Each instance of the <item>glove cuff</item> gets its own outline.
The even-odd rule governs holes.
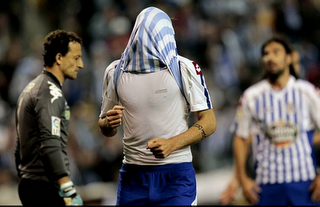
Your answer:
[[[71,196],[76,195],[76,190],[72,181],[68,181],[64,183],[60,186],[60,190],[59,193],[61,197],[73,197]]]

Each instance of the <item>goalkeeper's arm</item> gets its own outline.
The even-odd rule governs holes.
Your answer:
[[[81,197],[80,196],[76,191],[75,187],[73,183],[70,179],[69,177],[64,177],[62,178],[61,178],[56,182],[60,185],[60,189],[59,194],[64,200],[66,205],[83,205],[83,202]]]

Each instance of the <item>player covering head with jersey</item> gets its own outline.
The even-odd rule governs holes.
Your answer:
[[[149,7],[139,13],[127,45],[120,59],[115,61],[108,66],[104,74],[103,97],[99,125],[102,133],[106,136],[114,136],[117,132],[117,128],[123,123],[124,130],[123,145],[123,164],[120,170],[117,197],[117,205],[193,205],[197,203],[196,196],[196,184],[195,173],[192,163],[191,145],[201,141],[214,132],[216,128],[216,121],[209,94],[205,82],[204,76],[197,63],[186,58],[178,55],[173,27],[169,16],[159,8]],[[188,128],[188,115],[190,111],[195,113],[198,120],[192,127]]]
[[[320,128],[320,90],[310,83],[304,80],[296,79],[293,68],[289,67],[292,62],[291,50],[287,42],[284,38],[276,36],[266,41],[262,48],[262,61],[265,72],[265,79],[253,85],[246,90],[240,100],[238,111],[238,124],[234,141],[234,152],[238,177],[240,181],[244,195],[249,202],[258,205],[319,205],[320,193],[320,176],[316,174],[314,152],[313,145],[313,134],[315,130]],[[247,174],[245,168],[246,157],[251,146],[256,163],[255,176],[255,181],[250,178]],[[252,137],[252,145],[245,140]]]
[[[82,40],[75,33],[62,30],[56,30],[49,33],[45,38],[43,58],[44,60],[44,70],[24,88],[17,102],[16,118],[17,140],[15,155],[16,166],[20,180],[18,189],[20,199],[23,205],[45,205],[47,204],[60,206],[69,205],[82,205],[82,200],[70,179],[70,174],[69,159],[67,154],[68,132],[68,126],[70,118],[70,114],[69,107],[62,92],[62,85],[66,79],[76,79],[80,69],[84,67],[82,59],[81,46]]]

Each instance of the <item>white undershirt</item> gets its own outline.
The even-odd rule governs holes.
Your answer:
[[[182,80],[184,87],[185,98],[182,94],[175,80],[168,70],[163,70],[155,73],[139,74],[126,72],[122,72],[118,80],[117,90],[120,100],[117,99],[114,88],[114,70],[119,61],[114,61],[106,70],[104,78],[103,95],[101,114],[113,108],[114,104],[119,104],[125,107],[123,114],[123,122],[124,132],[123,143],[124,163],[142,165],[159,165],[175,163],[192,162],[192,154],[189,146],[174,152],[166,158],[155,158],[151,152],[146,147],[147,142],[154,137],[163,138],[169,138],[184,132],[188,129],[188,115],[189,111],[199,111],[211,108],[211,101],[205,85],[204,77],[196,72],[200,68],[195,68],[193,64],[190,60],[179,56],[181,63]],[[189,106],[187,107],[186,99],[188,100]]]

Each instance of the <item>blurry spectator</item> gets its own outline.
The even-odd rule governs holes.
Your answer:
[[[26,55],[18,62],[17,66],[14,70],[13,72],[12,79],[8,88],[9,94],[9,99],[10,103],[15,104],[20,94],[25,86],[40,73],[43,68],[42,57],[41,58],[42,48],[42,39],[37,36],[33,38],[28,46],[29,51],[24,52],[28,55]]]

